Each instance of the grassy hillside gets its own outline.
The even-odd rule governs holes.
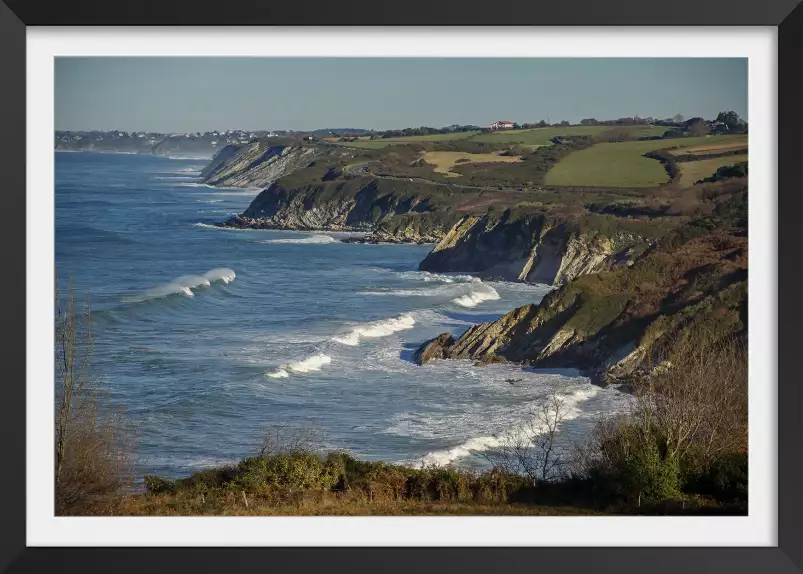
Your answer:
[[[589,148],[573,152],[561,160],[548,173],[545,180],[547,185],[562,186],[628,187],[653,187],[667,182],[670,178],[660,161],[644,157],[645,153],[662,149],[682,148],[731,142],[737,136],[721,135],[717,136],[682,138],[665,140],[650,140],[595,144]]]
[[[721,167],[733,165],[748,160],[748,154],[718,157],[697,161],[679,163],[680,176],[679,180],[681,187],[691,187],[698,181],[711,176]]]

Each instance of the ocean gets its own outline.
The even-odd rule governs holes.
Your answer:
[[[417,265],[433,246],[348,244],[338,240],[349,233],[272,231],[221,229],[211,225],[243,211],[260,190],[213,188],[196,183],[207,160],[80,152],[55,154],[56,266],[61,286],[71,279],[79,301],[90,293],[95,337],[92,366],[113,404],[120,407],[135,430],[137,471],[169,477],[183,476],[203,468],[234,462],[253,453],[267,429],[312,429],[326,449],[345,449],[364,459],[420,464],[484,465],[482,452],[494,447],[505,434],[528,424],[537,408],[555,391],[564,400],[568,413],[559,430],[564,445],[582,440],[599,416],[623,408],[628,398],[620,392],[595,386],[573,370],[537,370],[510,365],[475,366],[469,361],[437,361],[417,367],[411,355],[422,342],[448,330],[457,336],[474,323],[492,320],[521,305],[539,302],[550,286],[483,281],[465,274],[437,274],[417,271]]]

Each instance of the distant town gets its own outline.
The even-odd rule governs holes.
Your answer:
[[[454,124],[439,128],[425,126],[391,130],[378,130],[359,128],[327,128],[308,131],[280,130],[252,130],[236,129],[199,132],[173,132],[169,133],[115,130],[105,131],[55,131],[55,151],[93,151],[125,153],[149,153],[161,155],[181,154],[210,156],[228,145],[241,145],[263,138],[288,136],[309,142],[346,143],[418,136],[432,136],[460,132],[484,132],[525,130],[579,126],[608,126],[612,128],[630,126],[649,126],[664,127],[673,132],[672,136],[699,135],[710,133],[744,132],[747,127],[745,122],[736,123],[721,115],[714,120],[706,120],[700,117],[685,119],[681,114],[661,120],[650,117],[644,118],[636,116],[603,121],[592,118],[583,119],[576,125],[564,120],[553,124],[547,120],[519,123],[507,120],[497,120],[487,126]]]

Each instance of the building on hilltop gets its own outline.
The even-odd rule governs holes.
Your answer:
[[[497,121],[492,123],[490,127],[491,130],[506,129],[513,129],[515,124],[509,121]]]

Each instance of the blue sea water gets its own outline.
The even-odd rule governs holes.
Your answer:
[[[525,424],[550,393],[558,391],[571,411],[560,429],[565,441],[580,440],[599,414],[622,408],[626,397],[616,391],[600,389],[572,371],[541,371],[508,365],[475,367],[468,361],[440,361],[417,367],[410,358],[420,343],[447,330],[459,334],[472,324],[493,319],[518,306],[539,301],[550,287],[483,281],[464,275],[417,272],[417,264],[433,246],[344,244],[338,240],[345,234],[220,229],[210,225],[243,211],[260,190],[210,188],[196,183],[206,160],[90,153],[56,153],[56,266],[62,284],[70,276],[79,297],[90,291],[95,325],[94,370],[136,430],[138,471],[177,477],[211,465],[233,462],[252,453],[267,427],[315,428],[328,448],[346,449],[364,458],[419,463],[481,465],[480,452],[493,446],[504,433]]]

